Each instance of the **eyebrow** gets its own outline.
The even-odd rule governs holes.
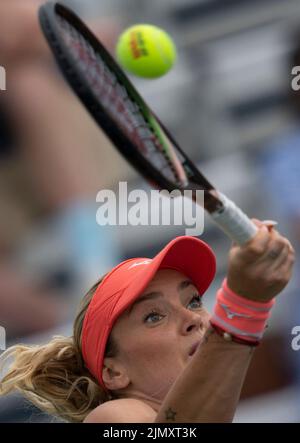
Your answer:
[[[177,288],[178,291],[180,291],[186,288],[191,285],[194,285],[192,281],[190,280],[185,280],[180,283],[179,284]]]
[[[128,316],[129,316],[134,308],[139,304],[145,301],[158,298],[163,297],[163,293],[161,292],[155,291],[157,292],[153,292],[147,293],[138,298],[130,307],[128,312]]]
[[[138,298],[130,307],[127,315],[129,316],[134,308],[139,304],[145,301],[146,301],[163,297],[163,293],[159,291],[154,291],[145,294]],[[191,285],[193,285],[192,281],[188,280],[184,280],[178,284],[177,289],[179,291],[181,291]]]

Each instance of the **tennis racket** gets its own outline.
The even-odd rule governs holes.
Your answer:
[[[185,191],[192,190],[192,199],[196,201],[196,190],[204,190],[204,207],[216,223],[232,240],[241,245],[247,242],[255,235],[257,228],[249,218],[230,200],[226,196],[215,189],[183,151],[163,124],[145,102],[123,71],[106,49],[73,11],[57,2],[48,2],[39,9],[40,24],[56,60],[65,78],[83,104],[120,152],[151,184],[160,189]]]

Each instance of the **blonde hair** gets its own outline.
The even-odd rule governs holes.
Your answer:
[[[0,382],[0,396],[5,395],[13,391],[17,391],[24,395],[27,399],[41,410],[49,414],[71,422],[82,422],[87,415],[97,406],[113,398],[113,394],[107,394],[85,366],[82,355],[81,344],[82,329],[84,317],[95,290],[101,281],[103,276],[88,292],[81,301],[73,327],[73,336],[69,337],[59,336],[54,336],[50,342],[44,345],[38,345],[26,346],[21,344],[15,345],[6,350],[0,358],[0,372],[4,367],[5,362],[10,358],[14,359],[8,372]],[[114,357],[118,351],[111,334],[106,347],[106,357]]]

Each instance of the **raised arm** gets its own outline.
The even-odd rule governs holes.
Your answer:
[[[214,328],[210,327],[206,334],[204,342],[194,355],[189,364],[178,378],[166,397],[157,415],[155,422],[160,423],[188,422],[231,422],[233,419],[249,364],[253,355],[255,347],[227,340],[216,332]],[[290,279],[295,255],[294,251],[289,242],[274,229],[269,230],[261,222],[255,221],[260,230],[254,239],[246,245],[241,247],[235,245],[230,249],[227,281],[228,287],[245,300],[260,302],[262,308],[281,292]]]

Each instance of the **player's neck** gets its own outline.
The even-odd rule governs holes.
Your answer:
[[[117,396],[120,398],[132,398],[137,399],[142,401],[152,408],[156,413],[158,412],[161,406],[161,401],[153,398],[149,398],[141,394],[131,393],[133,394],[127,395],[125,394]]]

